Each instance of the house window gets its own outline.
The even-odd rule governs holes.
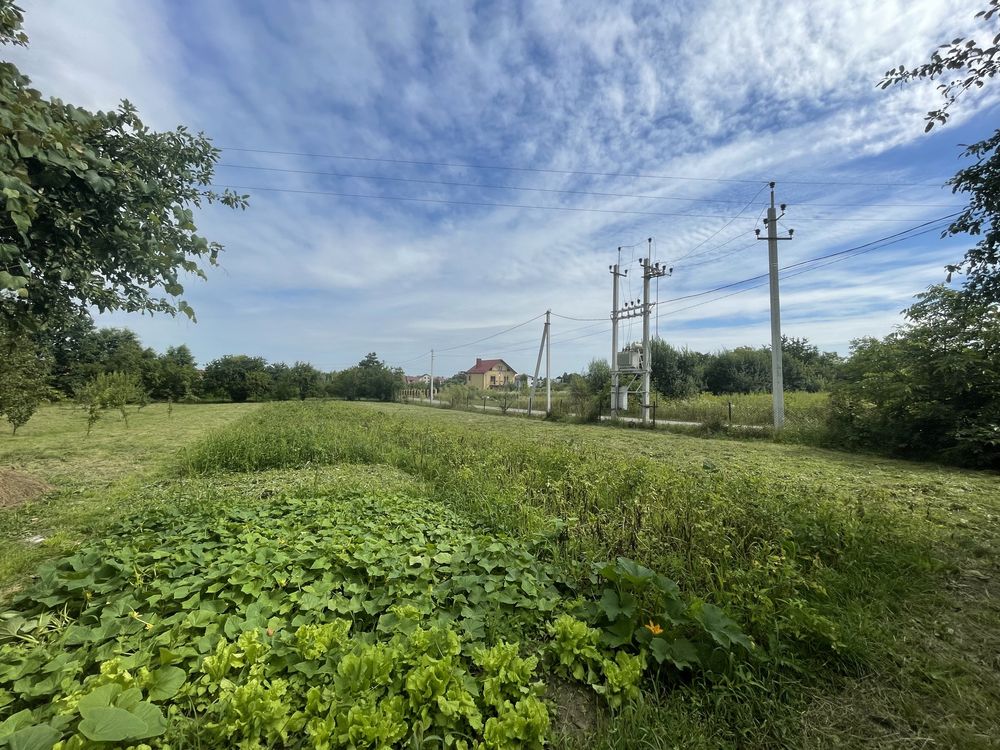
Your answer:
[[[496,383],[496,377],[495,375],[491,375],[490,380],[491,385],[495,385]]]

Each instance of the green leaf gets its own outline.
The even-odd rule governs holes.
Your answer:
[[[184,670],[174,666],[167,666],[154,670],[150,675],[150,684],[148,690],[148,699],[155,701],[161,701],[173,697],[184,683],[186,676]]]
[[[605,589],[600,601],[600,605],[605,614],[612,622],[616,620],[621,613],[621,609],[617,592],[613,589]]]
[[[53,746],[61,737],[61,733],[47,724],[33,726],[18,730],[7,738],[7,747],[11,750],[51,750]]]
[[[604,629],[602,635],[602,639],[611,647],[616,648],[631,642],[635,631],[635,624],[632,619],[624,617],[619,619],[611,625]]]
[[[703,603],[696,614],[697,619],[701,622],[706,632],[721,646],[728,648],[735,644],[739,645],[748,650],[752,650],[752,645],[748,638],[744,635],[736,623],[725,615],[723,611],[715,605]]]
[[[160,708],[151,703],[145,701],[138,704],[132,709],[131,713],[143,721],[146,728],[143,733],[133,736],[132,739],[144,739],[160,735],[164,733],[168,724]]]
[[[26,214],[18,212],[11,212],[10,214],[11,218],[19,231],[23,234],[27,232],[31,225],[30,219]]]
[[[124,690],[115,700],[115,706],[127,710],[132,710],[142,699],[142,691],[138,688],[132,688]]]
[[[34,721],[32,713],[29,709],[24,709],[9,717],[0,724],[0,740],[2,740],[20,729],[30,726]]]
[[[114,742],[146,736],[147,724],[145,720],[126,710],[115,707],[97,707],[90,710],[87,717],[82,720],[79,725],[79,731],[89,739],[95,741]]]
[[[86,717],[90,715],[90,712],[97,709],[111,706],[113,699],[119,695],[122,691],[122,685],[112,683],[100,686],[81,698],[78,704],[78,709],[82,716]]]
[[[651,652],[658,663],[669,662],[679,669],[692,668],[700,663],[695,647],[690,641],[682,638],[670,643],[665,639],[657,637],[651,640],[649,646]]]
[[[26,277],[20,276],[14,276],[6,271],[0,270],[0,288],[16,290],[24,288],[29,280]]]

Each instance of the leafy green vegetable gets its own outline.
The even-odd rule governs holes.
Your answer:
[[[12,695],[14,714],[0,726],[10,741],[61,740],[71,750],[93,743],[145,743],[153,747],[174,746],[179,740],[204,746],[284,746],[306,740],[314,747],[389,746],[442,738],[447,746],[541,747],[549,727],[544,675],[552,668],[593,688],[613,709],[636,697],[650,648],[658,663],[664,648],[635,636],[656,591],[687,611],[674,585],[628,559],[593,567],[617,586],[583,586],[563,569],[541,558],[539,545],[475,530],[459,515],[427,497],[308,494],[271,496],[266,504],[237,504],[196,513],[168,510],[41,568],[38,585],[17,596],[18,610],[0,614],[0,690]],[[717,639],[740,644],[741,632],[720,612],[697,602],[699,618]],[[688,651],[676,645],[673,663],[680,663]],[[688,657],[687,669],[701,663]]]

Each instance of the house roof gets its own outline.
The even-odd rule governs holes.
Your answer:
[[[466,370],[466,374],[484,374],[490,371],[498,364],[503,364],[513,371],[513,368],[502,359],[477,359],[476,363],[473,367]]]

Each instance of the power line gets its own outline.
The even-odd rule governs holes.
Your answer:
[[[545,314],[544,312],[523,322],[510,327],[501,331],[481,338],[470,342],[449,347],[444,347],[436,350],[442,352],[446,352],[480,343],[484,341],[492,339],[516,329],[520,328],[543,317]]]
[[[569,320],[580,322],[595,322],[597,321],[604,322],[608,320],[608,318],[586,318],[576,317],[564,315],[554,312],[550,313],[556,317],[564,319]]]
[[[396,363],[398,367],[424,358],[430,355],[430,350],[428,350],[413,358]]]
[[[486,207],[498,207],[576,212],[590,212],[616,214],[706,218],[727,218],[716,214],[696,214],[681,212],[663,212],[559,206],[548,206],[500,202],[466,201],[443,199],[380,195],[267,187],[258,186],[212,185],[216,189],[243,190],[254,190],[272,192],[383,200],[392,200],[425,203]],[[890,221],[888,220],[871,220],[875,221]]]
[[[540,173],[611,177],[628,177],[632,178],[756,184],[770,180],[755,179],[670,175],[618,172],[608,172],[499,165],[401,159],[341,154],[326,154],[240,147],[219,147],[224,151],[307,157],[409,165]],[[782,184],[867,186],[872,187],[920,187],[940,189],[944,182],[935,185],[924,183],[883,182],[827,181],[813,181],[781,179]]]
[[[739,212],[739,213],[710,235],[697,244],[687,253],[678,257],[674,262],[677,262],[692,255],[696,250],[707,242],[712,239],[738,219],[756,200],[760,193],[768,187],[768,183],[764,183],[760,188]]]
[[[525,186],[412,178],[384,175],[297,169],[221,163],[218,167],[225,168],[332,177],[399,182],[404,183],[519,191],[618,198],[685,201],[690,202],[740,204],[743,200],[731,199],[655,195],[547,188]],[[836,207],[898,208],[953,208],[953,204],[901,203],[894,204],[826,203],[797,202],[795,206]]]
[[[748,243],[713,256],[709,254],[721,248],[744,235],[740,234],[728,241],[696,255],[708,256],[692,263],[685,263],[681,267],[686,270],[717,262],[723,258],[757,246],[756,241]]]
[[[928,233],[942,229],[943,225],[931,227],[904,237],[894,235],[846,250],[833,253],[782,267],[779,271],[784,271],[821,260],[835,258],[829,262],[800,270],[782,277],[784,279],[790,278],[828,266],[841,261]],[[664,312],[665,316],[674,314],[717,301],[761,287],[769,282],[765,281],[754,285],[725,295],[684,307]],[[699,297],[752,281],[758,281],[769,274],[761,274],[708,291],[664,301],[664,303]],[[935,225],[944,219],[927,222]]]
[[[586,207],[552,206],[498,202],[466,201],[443,199],[380,195],[267,187],[261,186],[227,185],[211,185],[213,189],[243,190],[355,198],[439,204],[487,207],[501,207],[540,210],[657,216],[723,219],[728,218],[749,220],[749,217],[729,217],[716,214],[699,214],[683,212],[667,212],[593,208]],[[812,217],[799,219],[804,222],[882,222],[899,223],[911,221],[914,219],[850,218]]]
[[[499,336],[522,327],[544,316],[544,312],[533,318],[498,332],[467,343],[438,349],[435,349],[435,356],[462,356],[460,355],[443,355],[439,353],[451,351],[473,345]],[[430,349],[415,357],[396,363],[399,366],[416,361],[430,355],[431,351]]]

